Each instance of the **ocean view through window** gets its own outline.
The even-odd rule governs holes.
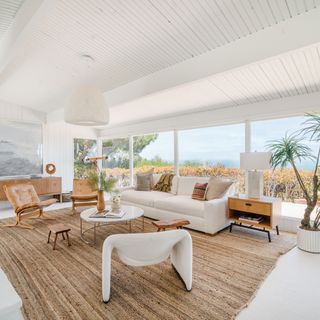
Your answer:
[[[153,168],[155,173],[159,173],[174,172],[174,149],[173,132],[171,131],[169,132],[165,132],[136,136],[133,139],[133,149],[134,163],[135,173],[144,172],[149,170]]]
[[[238,191],[244,192],[244,173],[239,169],[240,163],[240,153],[245,151],[245,125],[242,123],[229,125],[212,127],[184,130],[179,132],[179,172],[181,176],[226,176],[238,181],[237,186]]]

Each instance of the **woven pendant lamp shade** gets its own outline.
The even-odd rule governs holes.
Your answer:
[[[64,116],[65,122],[77,125],[88,126],[94,126],[107,125],[109,122],[109,110],[105,98],[99,89],[89,86],[84,86],[78,88],[72,93],[68,104],[65,109]]]

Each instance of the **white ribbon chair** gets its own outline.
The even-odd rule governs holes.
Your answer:
[[[172,265],[184,283],[188,292],[192,289],[192,239],[189,233],[185,230],[173,230],[162,232],[127,234],[118,234],[109,236],[104,242],[103,246],[102,261],[102,288],[103,300],[106,304],[110,298],[111,259],[113,249],[116,249],[119,257],[125,264],[136,267],[157,264],[165,260],[170,256]]]

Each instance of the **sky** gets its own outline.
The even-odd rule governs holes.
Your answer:
[[[182,164],[185,160],[215,163],[221,163],[228,167],[239,167],[240,152],[244,152],[245,131],[244,124],[237,124],[224,126],[179,131],[179,157]],[[282,138],[286,133],[291,134],[302,128],[301,125],[305,119],[304,117],[292,117],[288,118],[252,122],[252,126],[251,130],[252,136],[252,151],[266,151],[265,145],[268,141]],[[173,132],[159,133],[158,139],[149,145],[142,151],[141,156],[148,159],[152,159],[157,155],[165,160],[173,162],[174,153],[173,148]],[[300,167],[306,169],[311,169],[312,163],[308,161],[302,163]],[[306,141],[306,144],[310,146],[315,154],[317,149],[317,144]]]

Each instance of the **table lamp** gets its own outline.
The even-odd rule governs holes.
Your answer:
[[[261,198],[263,195],[263,170],[267,170],[271,168],[271,162],[270,164],[271,156],[271,152],[246,152],[240,154],[240,168],[248,171],[247,180],[246,193],[249,198]]]

